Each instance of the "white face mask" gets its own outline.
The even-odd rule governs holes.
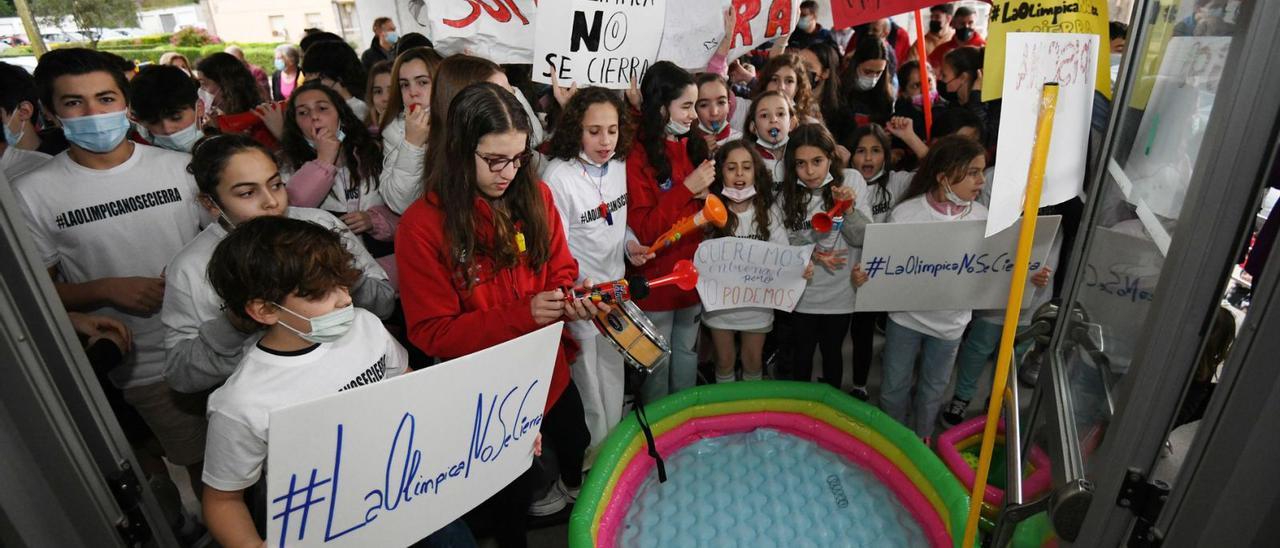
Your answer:
[[[865,180],[868,182],[876,181],[885,174],[885,168],[882,166],[880,170],[876,172],[873,176]]]
[[[1109,59],[1109,66],[1114,67],[1120,65],[1122,60],[1123,54],[1121,53],[1111,53]]]
[[[947,200],[953,204],[960,207],[969,207],[973,200],[965,200],[961,198],[951,190],[951,186],[949,185],[944,187],[944,194]]]
[[[789,141],[789,135],[781,136],[780,138],[781,131],[777,128],[771,128],[768,133],[767,137],[762,136],[757,138],[757,143],[763,147],[768,149],[775,150],[782,148]]]
[[[705,133],[713,135],[716,135],[726,127],[726,121],[712,121],[711,125],[704,124],[701,120],[698,121],[699,128]]]
[[[833,174],[827,173],[822,182],[822,183],[812,190],[816,190],[826,186],[833,182],[834,178]],[[797,184],[805,188],[809,188],[807,184],[801,179],[797,178]]]
[[[198,96],[201,102],[204,104],[205,110],[207,112],[213,107],[213,103],[215,99],[215,95],[209,92],[203,88],[198,88]]]
[[[665,129],[668,134],[674,136],[679,136],[688,133],[691,129],[691,124],[682,124],[672,119],[670,119],[667,124]]]
[[[598,163],[591,159],[588,154],[584,151],[580,151],[578,157],[581,161],[589,165],[599,168],[604,168],[613,157],[612,152],[610,155],[604,162]]]
[[[750,186],[739,189],[731,187],[726,187],[722,188],[722,195],[735,203],[741,203],[751,199],[757,194],[756,190],[754,186]]]
[[[882,75],[879,74],[873,77],[868,77],[859,75],[856,80],[855,87],[861,91],[866,91],[874,88],[879,81]]]

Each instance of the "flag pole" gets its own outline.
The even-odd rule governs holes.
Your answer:
[[[932,104],[930,96],[930,88],[928,76],[928,65],[926,49],[924,38],[924,29],[922,20],[923,10],[919,9],[915,10],[915,25],[917,37],[916,50],[918,60],[922,98],[922,107],[924,112],[925,130],[925,141],[930,140],[932,123]]]

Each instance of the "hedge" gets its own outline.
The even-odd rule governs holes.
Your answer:
[[[164,53],[174,51],[183,54],[194,64],[204,57],[224,50],[229,44],[213,44],[196,47],[174,47],[165,42],[154,45],[131,45],[117,44],[123,41],[111,41],[116,43],[104,48],[105,40],[98,49],[102,51],[107,51],[138,63],[157,62]],[[273,70],[275,44],[263,43],[236,43],[244,52],[247,61],[262,68],[268,72]],[[30,48],[26,46],[9,48],[0,53],[0,58],[32,55]]]

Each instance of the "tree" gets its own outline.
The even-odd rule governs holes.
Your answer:
[[[13,0],[0,0],[0,17],[15,17],[17,13]]]
[[[60,28],[65,16],[69,16],[79,30],[90,38],[92,47],[96,47],[103,28],[137,26],[137,5],[134,0],[37,0],[32,3],[32,7],[42,26]]]

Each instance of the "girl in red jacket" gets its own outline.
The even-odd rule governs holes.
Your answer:
[[[705,160],[694,170],[693,160],[706,158],[706,144],[700,137],[688,137],[697,117],[695,109],[698,91],[691,74],[672,63],[664,61],[651,65],[640,83],[640,109],[639,146],[633,146],[627,160],[628,226],[642,243],[651,244],[681,218],[698,212],[715,176],[715,166],[713,160]],[[672,354],[667,368],[647,377],[641,395],[647,402],[695,385],[697,372],[697,357],[694,351],[701,308],[697,292],[666,286],[654,290],[650,296],[638,302],[658,331],[671,344]],[[687,235],[636,270],[648,279],[669,273],[678,260],[691,259],[702,238],[701,232]]]
[[[405,210],[397,236],[397,258],[401,279],[401,295],[411,342],[429,355],[452,359],[525,335],[555,321],[589,319],[597,310],[582,301],[566,300],[560,288],[573,286],[578,273],[548,189],[531,173],[530,120],[510,91],[491,83],[477,83],[462,90],[448,106],[447,129],[450,136],[440,157],[446,161],[426,169],[426,188],[433,189]],[[570,347],[562,343],[556,361],[542,427],[543,443],[555,447],[564,485],[552,487],[572,492],[580,486],[583,454],[589,440],[580,397],[569,376]],[[539,475],[536,465],[481,506],[500,524],[496,533],[501,546],[524,546],[525,513]]]

